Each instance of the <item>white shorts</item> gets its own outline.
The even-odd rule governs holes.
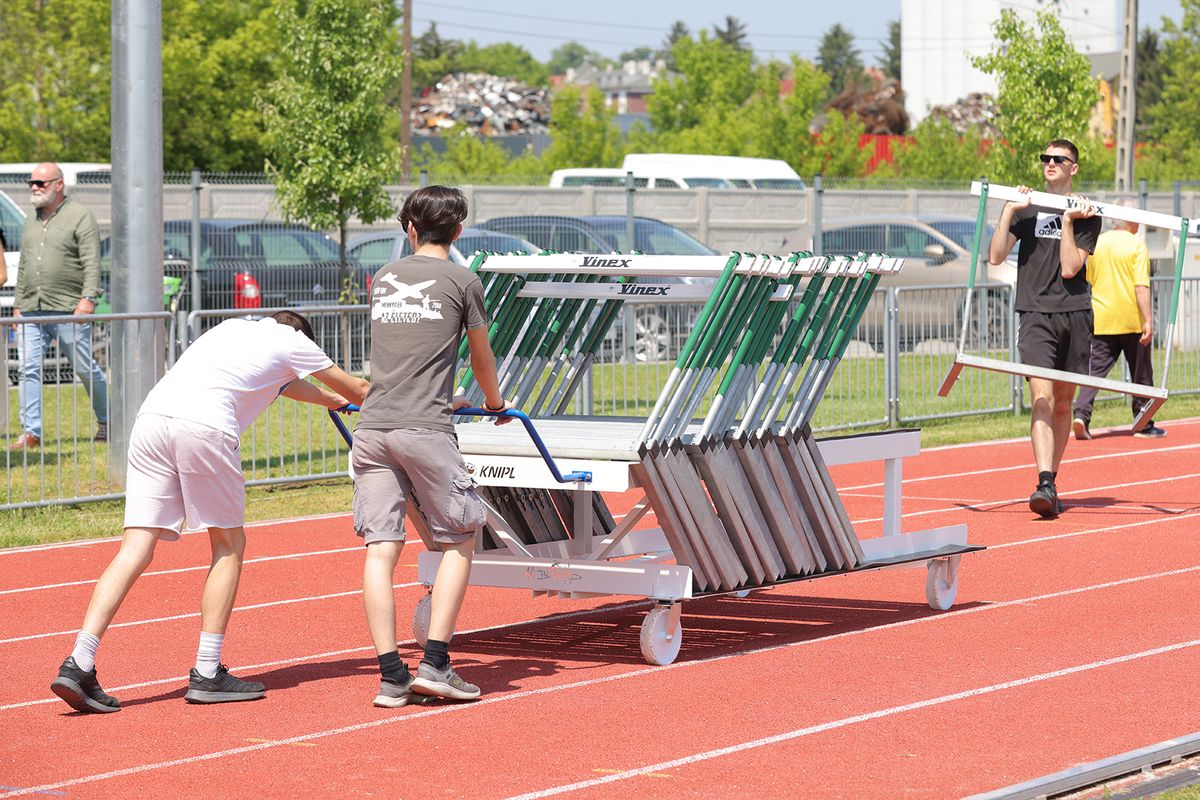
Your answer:
[[[124,528],[156,528],[170,531],[159,538],[176,540],[183,529],[228,528],[241,527],[244,523],[245,506],[244,477],[241,466],[239,439],[231,434],[194,422],[153,414],[141,414],[137,418],[129,441]]]

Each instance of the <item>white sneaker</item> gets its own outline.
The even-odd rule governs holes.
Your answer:
[[[1077,440],[1089,440],[1093,438],[1088,428],[1088,424],[1083,419],[1076,417],[1073,421],[1073,429],[1074,435]]]

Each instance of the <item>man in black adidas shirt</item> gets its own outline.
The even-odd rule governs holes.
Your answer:
[[[1027,195],[1023,202],[1011,201],[1005,205],[989,246],[989,263],[1001,264],[1019,241],[1016,309],[1020,316],[1018,343],[1021,362],[1029,365],[1088,374],[1092,321],[1091,297],[1085,270],[1086,260],[1095,247],[1102,224],[1089,203],[1081,197],[1079,205],[1065,212],[1032,205],[1029,186],[1017,188]],[[1038,473],[1038,486],[1028,501],[1032,511],[1051,519],[1063,510],[1057,494],[1056,476],[1071,430],[1071,413],[1076,384],[1036,378],[1029,378],[1032,407],[1031,437]],[[1066,139],[1051,141],[1040,156],[1048,193],[1071,195],[1073,177],[1079,171],[1077,146]]]

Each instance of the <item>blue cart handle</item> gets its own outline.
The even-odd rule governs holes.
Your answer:
[[[525,413],[515,409],[511,409],[497,412],[481,408],[461,408],[453,412],[454,415],[463,416],[510,417],[521,421],[535,446],[558,483],[583,482],[592,482],[593,474],[589,471],[576,471],[563,475],[537,432],[531,419]]]
[[[479,408],[463,408],[453,411],[455,415],[464,416],[511,417],[520,420],[556,481],[560,483],[583,482],[592,482],[593,474],[589,471],[576,471],[563,475],[537,432],[531,419],[523,412],[513,409],[497,412]],[[329,409],[329,416],[346,442],[352,445],[352,436],[343,422],[338,416],[338,412],[356,412],[360,410],[356,404],[347,404],[337,409]]]

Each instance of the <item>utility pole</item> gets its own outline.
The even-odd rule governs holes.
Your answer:
[[[1118,117],[1116,135],[1116,165],[1115,188],[1117,192],[1132,192],[1134,184],[1134,161],[1136,110],[1136,92],[1137,0],[1125,0],[1123,35],[1119,81],[1118,108]]]
[[[402,184],[408,184],[410,179],[411,108],[412,98],[412,0],[403,0],[402,40],[403,56],[403,71],[401,85],[401,118]]]

